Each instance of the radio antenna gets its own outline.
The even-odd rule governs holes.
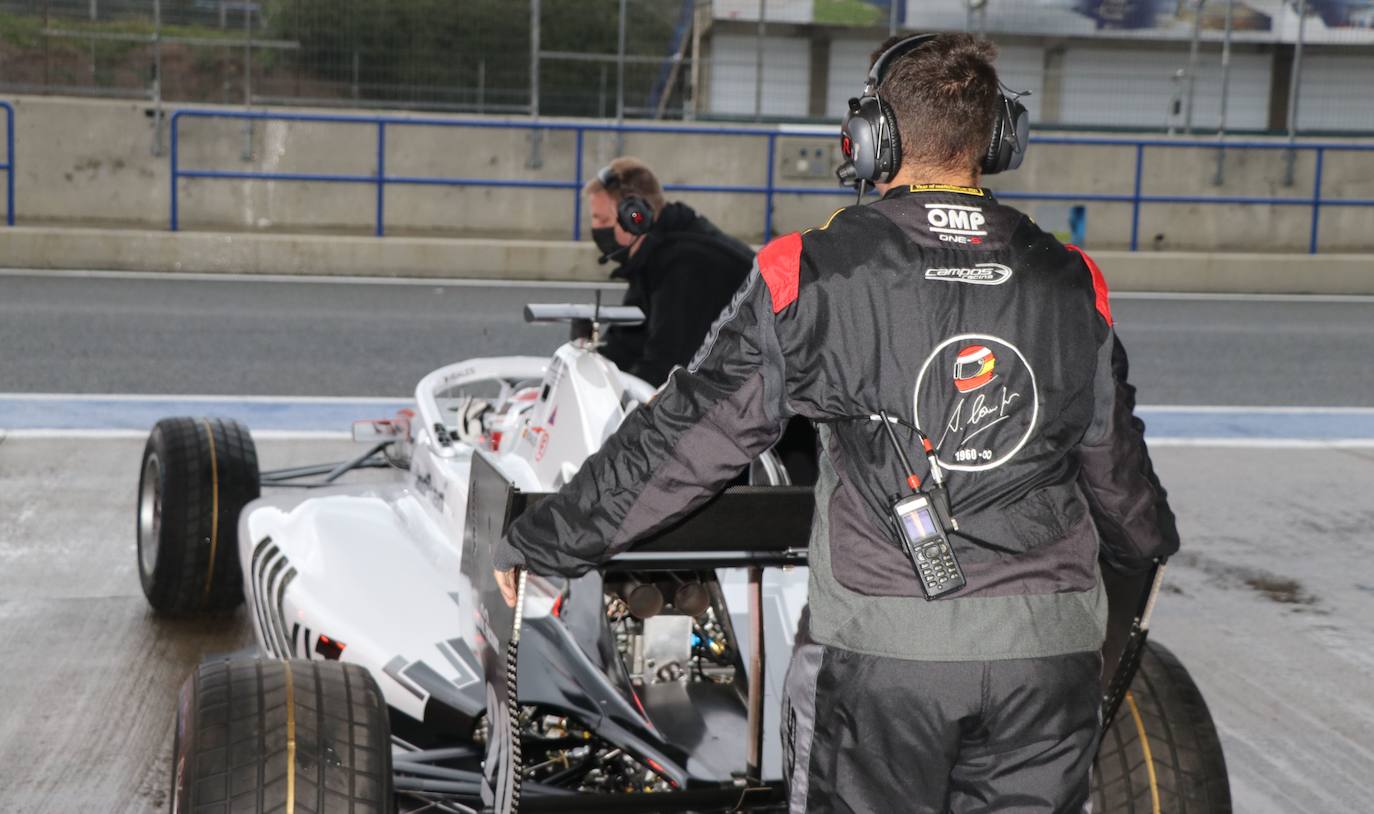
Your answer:
[[[898,440],[892,427],[893,421],[884,410],[879,410],[878,414],[893,448],[896,452],[900,462],[906,473],[906,483],[914,494],[920,491],[920,480],[916,473],[901,444]]]
[[[599,288],[594,291],[594,310],[591,322],[592,327],[590,341],[593,346],[599,345],[600,339],[600,333],[599,314],[602,296],[602,292]]]

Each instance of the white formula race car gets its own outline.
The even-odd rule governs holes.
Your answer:
[[[518,658],[509,642],[512,620],[491,585],[488,547],[522,506],[565,483],[652,389],[595,352],[600,326],[643,319],[637,309],[529,305],[528,321],[569,321],[574,336],[549,358],[475,358],[435,370],[417,384],[414,405],[393,419],[356,422],[353,436],[369,445],[353,460],[259,473],[253,440],[244,426],[228,419],[167,418],[155,425],[143,454],[137,516],[139,572],[149,603],[162,613],[227,612],[247,599],[257,652],[206,660],[185,683],[179,697],[171,799],[173,812],[558,810],[562,811],[777,810],[783,808],[782,755],[775,734],[782,678],[806,596],[805,550],[812,499],[770,452],[752,466],[746,480],[684,523],[578,579],[527,577],[520,609]],[[1094,776],[1096,811],[1230,811],[1225,766],[1207,708],[1181,664],[1146,636],[1152,579],[1112,581],[1113,629],[1107,645],[1106,732]],[[773,519],[766,534],[749,522],[763,511]]]

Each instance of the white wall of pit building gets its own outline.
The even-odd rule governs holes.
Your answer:
[[[1187,41],[1075,40],[1047,44],[994,36],[1000,50],[997,64],[1002,80],[1012,89],[1030,91],[1026,104],[1035,122],[1079,128],[1162,128],[1183,123],[1181,116],[1170,117],[1171,100],[1182,90],[1174,75],[1188,64]],[[1300,83],[1299,128],[1311,131],[1369,131],[1374,125],[1374,55],[1366,48],[1326,48],[1304,53]],[[765,36],[763,102],[764,117],[814,117],[810,81],[819,74],[811,66],[812,35],[805,28]],[[752,117],[758,42],[752,34],[739,32],[715,34],[710,39],[706,111],[712,115]],[[1274,54],[1254,43],[1238,42],[1233,45],[1227,106],[1227,130],[1263,131],[1275,120],[1270,111],[1273,84],[1288,82],[1288,75],[1274,76]],[[869,56],[879,40],[828,32],[828,58],[824,72],[824,116],[842,117],[848,98],[859,94],[868,70]],[[1202,43],[1194,95],[1193,122],[1195,132],[1215,132],[1220,120],[1222,89],[1219,44],[1209,41]]]

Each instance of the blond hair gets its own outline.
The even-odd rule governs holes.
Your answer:
[[[608,166],[610,171],[610,188],[600,180],[600,173],[585,184],[583,188],[583,195],[605,192],[617,201],[629,196],[635,196],[644,200],[652,209],[655,214],[661,212],[666,203],[661,185],[651,169],[644,162],[632,157],[622,157],[612,160]]]

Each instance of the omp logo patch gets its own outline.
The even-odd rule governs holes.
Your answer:
[[[981,285],[1000,285],[1011,278],[1013,271],[1005,265],[994,263],[980,263],[971,268],[931,268],[926,270],[924,277],[928,280],[941,280]]]
[[[976,245],[982,243],[987,231],[983,228],[986,224],[986,218],[980,207],[940,203],[938,204],[925,204],[927,211],[928,230],[942,241],[962,245]]]

